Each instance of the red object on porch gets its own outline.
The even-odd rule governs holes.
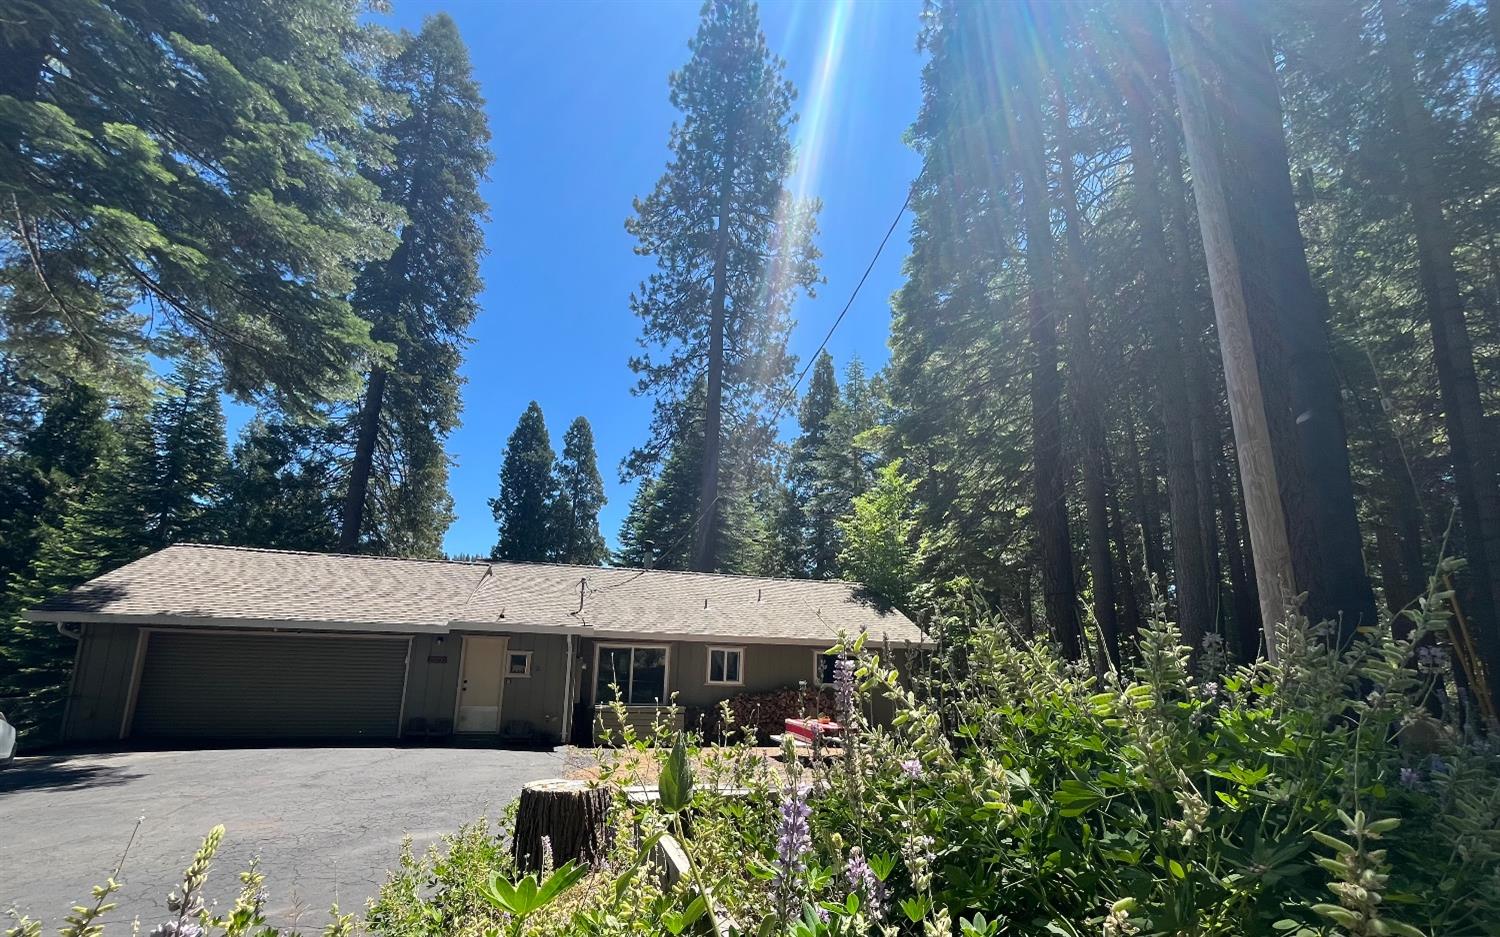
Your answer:
[[[836,722],[813,719],[797,719],[787,718],[785,722],[785,731],[802,741],[811,743],[814,738],[820,736],[826,738],[831,737],[836,738],[842,735],[844,727]]]

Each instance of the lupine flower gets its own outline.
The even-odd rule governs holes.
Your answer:
[[[150,932],[150,937],[204,937],[204,928],[194,919],[190,919],[170,920],[158,926]]]
[[[863,898],[870,918],[878,921],[884,916],[884,887],[871,869],[860,848],[856,846],[851,848],[846,865],[846,874],[851,890]]]
[[[856,661],[844,655],[835,662],[835,691],[838,711],[842,720],[846,722],[850,721],[855,709],[855,679]]]
[[[1404,787],[1414,790],[1420,787],[1422,783],[1422,778],[1421,774],[1417,769],[1410,767],[1401,767],[1399,775],[1399,781]]]
[[[789,917],[796,907],[796,887],[798,879],[806,871],[805,856],[812,849],[808,821],[812,811],[806,800],[806,791],[793,787],[781,803],[774,881],[778,897],[778,906],[783,918]]]
[[[1424,646],[1419,648],[1417,653],[1418,669],[1425,673],[1441,673],[1446,671],[1449,663],[1446,651],[1440,648],[1431,646]]]
[[[921,779],[923,772],[923,767],[921,761],[917,758],[913,757],[902,761],[900,766],[902,771],[907,778],[914,780]]]
[[[1438,755],[1434,754],[1430,759],[1429,771],[1433,774],[1447,774],[1449,770],[1448,764]]]
[[[1206,700],[1213,700],[1218,696],[1220,689],[1220,685],[1215,681],[1209,681],[1202,684],[1197,688],[1197,692],[1200,698]]]

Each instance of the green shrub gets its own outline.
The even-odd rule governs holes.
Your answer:
[[[1500,935],[1500,761],[1488,741],[1467,737],[1452,715],[1458,691],[1439,644],[1447,619],[1435,594],[1413,613],[1413,634],[1398,640],[1388,625],[1369,628],[1342,654],[1329,648],[1329,631],[1293,616],[1281,631],[1281,660],[1225,670],[1212,642],[1195,657],[1160,611],[1139,638],[1138,659],[1129,672],[1097,676],[1044,646],[1015,639],[1002,622],[979,622],[915,690],[905,690],[879,656],[858,648],[860,691],[891,694],[899,703],[894,727],[862,731],[812,790],[808,867],[843,871],[803,888],[800,897],[835,905],[869,878],[867,856],[898,857],[884,879],[867,886],[883,907],[803,928],[808,933],[929,933],[1164,935]]]

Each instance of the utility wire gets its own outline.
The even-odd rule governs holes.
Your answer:
[[[786,406],[795,396],[803,381],[849,312],[904,215],[909,208],[915,186],[915,181],[908,191],[900,207],[851,293],[817,348],[808,359],[795,381],[784,391],[767,423],[773,427],[780,418]],[[667,554],[676,549],[691,534],[695,532],[703,513],[701,508],[694,513],[685,529],[662,553]],[[589,589],[589,595],[597,595],[625,585],[644,575],[648,568],[636,571],[635,575],[618,583]],[[716,497],[710,508],[716,507],[720,498]]]

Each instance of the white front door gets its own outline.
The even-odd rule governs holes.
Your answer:
[[[464,637],[456,732],[494,734],[500,729],[501,707],[505,681],[504,672],[508,640],[504,637],[468,635]]]

